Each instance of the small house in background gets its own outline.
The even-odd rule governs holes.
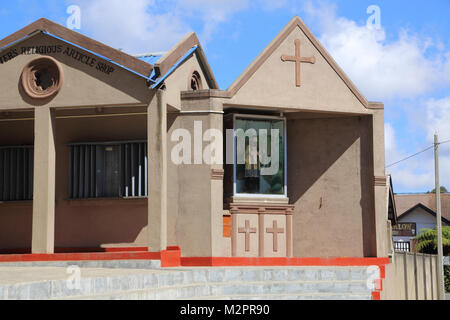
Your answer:
[[[395,195],[395,200],[398,217],[398,224],[393,227],[393,234],[395,250],[406,251],[411,251],[410,241],[420,233],[424,229],[432,229],[436,228],[436,196],[433,192],[428,194],[399,194]],[[450,226],[450,194],[441,194],[441,199],[442,221],[443,226]]]

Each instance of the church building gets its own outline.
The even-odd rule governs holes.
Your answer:
[[[0,253],[53,254],[60,252],[121,251],[161,253],[178,251],[182,262],[192,265],[235,259],[244,265],[246,261],[292,261],[298,258],[387,258],[390,252],[389,183],[385,173],[384,108],[382,103],[368,101],[300,19],[296,16],[226,90],[219,88],[196,33],[189,33],[169,51],[131,55],[103,44],[46,19],[39,20],[0,41]]]

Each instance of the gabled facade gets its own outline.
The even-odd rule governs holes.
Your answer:
[[[387,257],[389,249],[387,224],[389,187],[384,168],[384,113],[382,104],[368,102],[298,17],[295,17],[227,90],[220,90],[195,34],[189,34],[167,53],[130,56],[43,19],[0,41],[0,130],[0,197],[0,250],[30,249],[34,253],[51,253],[58,250],[109,248],[144,248],[153,252],[161,252],[175,246],[180,247],[183,258]],[[270,145],[267,154],[261,144],[252,145],[253,139]]]
[[[400,194],[395,196],[396,202],[401,211],[398,219],[399,223],[394,233],[394,241],[399,242],[398,246],[401,246],[403,242],[408,243],[424,229],[435,229],[437,221],[435,208],[436,206],[436,194]],[[448,218],[450,211],[449,203],[450,198],[450,194],[442,194],[441,198],[442,214],[442,225],[446,226],[450,225]]]

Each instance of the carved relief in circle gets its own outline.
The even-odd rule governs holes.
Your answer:
[[[63,73],[60,64],[54,59],[50,57],[42,57],[31,61],[23,70],[21,78],[22,86],[26,94],[33,99],[44,99],[56,95],[61,88],[63,80]]]

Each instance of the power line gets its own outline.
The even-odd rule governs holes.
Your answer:
[[[427,148],[419,152],[405,158],[401,160],[387,166],[385,167],[387,168],[391,167],[395,165],[410,159],[423,153],[433,148],[434,148],[434,144],[433,146]]]
[[[412,155],[405,158],[389,165],[385,167],[387,168],[391,167],[395,165],[410,159],[423,153],[435,147],[433,145],[429,147]],[[439,145],[447,143],[450,143],[450,140],[445,140],[447,141],[440,142]]]

